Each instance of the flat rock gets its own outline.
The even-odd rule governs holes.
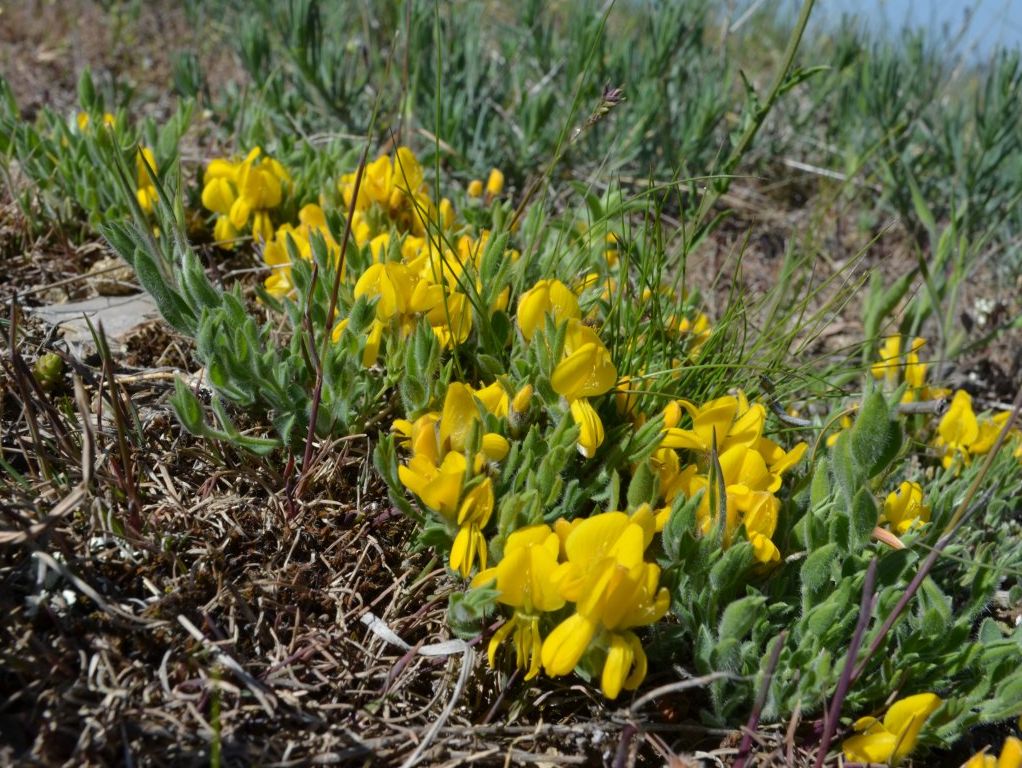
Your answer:
[[[71,346],[83,351],[96,349],[88,324],[89,320],[96,329],[102,325],[112,349],[120,349],[122,340],[141,325],[160,319],[160,314],[152,298],[146,293],[138,293],[130,296],[99,296],[82,301],[29,308],[27,310],[49,325],[58,327],[62,331],[64,340]]]

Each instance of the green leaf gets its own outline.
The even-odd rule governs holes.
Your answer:
[[[174,379],[175,394],[170,398],[170,403],[182,424],[189,433],[196,435],[203,435],[206,425],[203,418],[201,404],[191,389],[179,376]]]
[[[875,500],[867,488],[860,488],[853,499],[850,514],[850,523],[851,545],[854,549],[863,547],[868,543],[873,530],[876,526],[878,521],[878,512]]]
[[[883,395],[878,389],[874,389],[865,399],[850,433],[851,453],[858,466],[864,471],[867,478],[874,477],[888,467],[899,451],[902,441],[902,431],[897,421],[891,418],[891,409]]]
[[[804,590],[815,594],[832,579],[832,565],[838,554],[838,546],[834,543],[828,543],[810,554],[805,560],[800,571],[800,579]]]
[[[633,510],[644,504],[653,503],[657,494],[658,475],[651,469],[648,460],[639,464],[628,486],[627,496],[628,508]]]
[[[725,609],[719,625],[718,636],[721,641],[730,638],[739,640],[745,637],[751,630],[757,620],[764,616],[762,608],[767,599],[760,595],[750,595],[730,603]]]
[[[829,473],[830,469],[828,460],[826,456],[822,456],[817,461],[813,472],[810,489],[810,499],[811,511],[818,511],[831,502],[831,493]]]

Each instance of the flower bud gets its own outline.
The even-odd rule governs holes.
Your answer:
[[[47,390],[51,389],[59,383],[63,369],[63,361],[61,357],[54,353],[46,353],[38,358],[33,367],[33,373],[42,390]]]
[[[505,182],[505,176],[499,169],[493,168],[490,172],[486,185],[486,191],[488,195],[492,197],[498,195],[503,191]]]
[[[468,197],[476,198],[481,197],[483,192],[483,185],[481,180],[475,179],[469,183],[467,191]]]
[[[512,398],[508,412],[508,422],[512,435],[517,437],[523,432],[527,422],[527,417],[534,391],[532,384],[525,384]]]

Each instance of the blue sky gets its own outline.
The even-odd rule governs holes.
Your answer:
[[[813,28],[838,22],[844,14],[855,14],[862,18],[869,27],[879,32],[887,30],[897,31],[907,26],[926,29],[934,33],[956,39],[967,17],[970,21],[961,39],[957,51],[972,59],[985,57],[999,46],[1022,48],[1022,0],[852,0],[817,0],[812,21]],[[733,18],[740,17],[742,9],[757,6],[755,13],[794,13],[802,4],[796,0],[740,0]]]

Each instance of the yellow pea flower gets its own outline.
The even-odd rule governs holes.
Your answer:
[[[227,216],[218,216],[215,223],[214,230],[214,239],[219,246],[224,248],[231,249],[236,245],[235,241],[239,238],[240,234],[230,221]]]
[[[597,396],[610,390],[617,382],[617,372],[607,349],[595,331],[577,320],[570,320],[565,342],[565,357],[556,367],[551,376],[551,384],[554,390],[570,402],[577,398]]]
[[[152,212],[158,199],[158,194],[153,180],[149,174],[149,167],[155,174],[158,170],[153,151],[147,147],[141,147],[136,154],[136,164],[137,186],[136,198],[143,211],[148,214]]]
[[[912,481],[906,481],[901,483],[898,489],[888,495],[885,501],[880,521],[889,523],[896,533],[902,534],[914,528],[921,527],[930,520],[930,508],[923,503],[924,497],[922,485]]]
[[[899,376],[899,371],[902,366],[900,359],[901,355],[901,336],[894,335],[886,337],[879,351],[880,362],[871,365],[871,372],[874,378],[886,380],[887,384],[891,386],[896,386]]]
[[[528,409],[535,390],[531,384],[526,384],[516,393],[511,403],[511,410],[523,415]]]
[[[938,426],[938,436],[936,442],[939,447],[945,448],[944,466],[949,468],[956,453],[962,455],[968,464],[970,452],[970,448],[979,436],[979,425],[972,408],[972,397],[963,390],[956,390],[948,410],[941,419]]]
[[[586,458],[592,458],[604,440],[605,436],[602,422],[592,405],[584,398],[580,398],[570,401],[570,411],[574,421],[580,429],[577,445],[577,450]]]
[[[558,563],[559,539],[549,526],[541,524],[515,530],[507,539],[502,560],[496,566],[480,572],[471,583],[474,588],[492,583],[500,593],[496,601],[514,608],[514,615],[491,638],[488,648],[488,657],[491,668],[495,666],[495,654],[500,645],[513,633],[517,667],[527,670],[526,680],[534,678],[540,672],[542,639],[539,626],[541,613],[559,610],[566,602],[557,589],[558,575],[566,566]]]
[[[468,197],[477,198],[482,197],[483,191],[483,184],[481,180],[477,179],[470,180],[467,190]]]
[[[493,197],[500,194],[503,191],[505,182],[505,176],[499,169],[493,168],[489,174],[486,185],[486,192],[488,196]]]
[[[204,186],[201,196],[201,201],[204,207],[213,212],[224,216],[228,215],[236,198],[236,194],[232,185],[225,177],[214,177]]]
[[[683,448],[706,453],[710,451],[715,432],[718,451],[722,452],[732,445],[754,445],[760,440],[766,417],[765,408],[759,403],[750,406],[744,394],[739,392],[737,396],[728,395],[708,402],[700,407],[682,399],[678,401],[691,415],[693,424],[692,429],[666,428],[661,446],[671,448]]]
[[[847,739],[841,744],[846,760],[867,763],[889,763],[895,765],[911,752],[915,746],[922,727],[931,714],[942,705],[942,700],[934,693],[922,693],[896,701],[887,711],[882,722],[873,717],[860,718],[852,726],[858,734]]]
[[[482,533],[492,514],[495,502],[492,480],[486,476],[482,481],[466,494],[459,508],[457,519],[459,530],[453,543],[450,558],[450,565],[453,570],[460,572],[464,579],[468,577],[477,559],[482,570],[486,568],[487,551],[485,538]]]
[[[509,397],[507,391],[499,381],[495,381],[490,384],[474,391],[474,396],[484,407],[488,412],[499,418],[507,416],[509,408]]]
[[[539,281],[519,298],[517,313],[517,323],[526,341],[530,341],[537,330],[543,327],[547,314],[552,315],[556,325],[569,320],[582,318],[576,295],[561,281],[553,279],[545,279]]]
[[[974,754],[961,768],[1022,768],[1022,741],[1015,737],[1008,737],[1003,744],[999,757],[995,757],[983,751]]]
[[[360,297],[377,298],[376,315],[379,320],[386,321],[407,311],[415,285],[415,279],[406,265],[397,262],[373,263],[357,281],[354,290],[355,299]]]
[[[425,505],[453,523],[458,513],[458,500],[460,496],[466,472],[467,462],[463,453],[453,452],[446,453],[439,467],[424,455],[415,455],[404,465],[399,466],[398,471],[399,479],[406,488],[420,497]]]
[[[645,505],[631,517],[619,512],[608,512],[585,519],[569,527],[563,545],[568,565],[561,579],[561,596],[576,602],[576,612],[558,625],[543,642],[541,658],[544,669],[552,676],[569,674],[594,642],[605,651],[600,688],[608,699],[616,698],[622,689],[632,690],[640,684],[646,673],[646,657],[637,637],[629,630],[658,621],[670,606],[667,588],[658,588],[660,571],[657,565],[643,561],[643,553],[652,536],[655,523],[652,511]]]

